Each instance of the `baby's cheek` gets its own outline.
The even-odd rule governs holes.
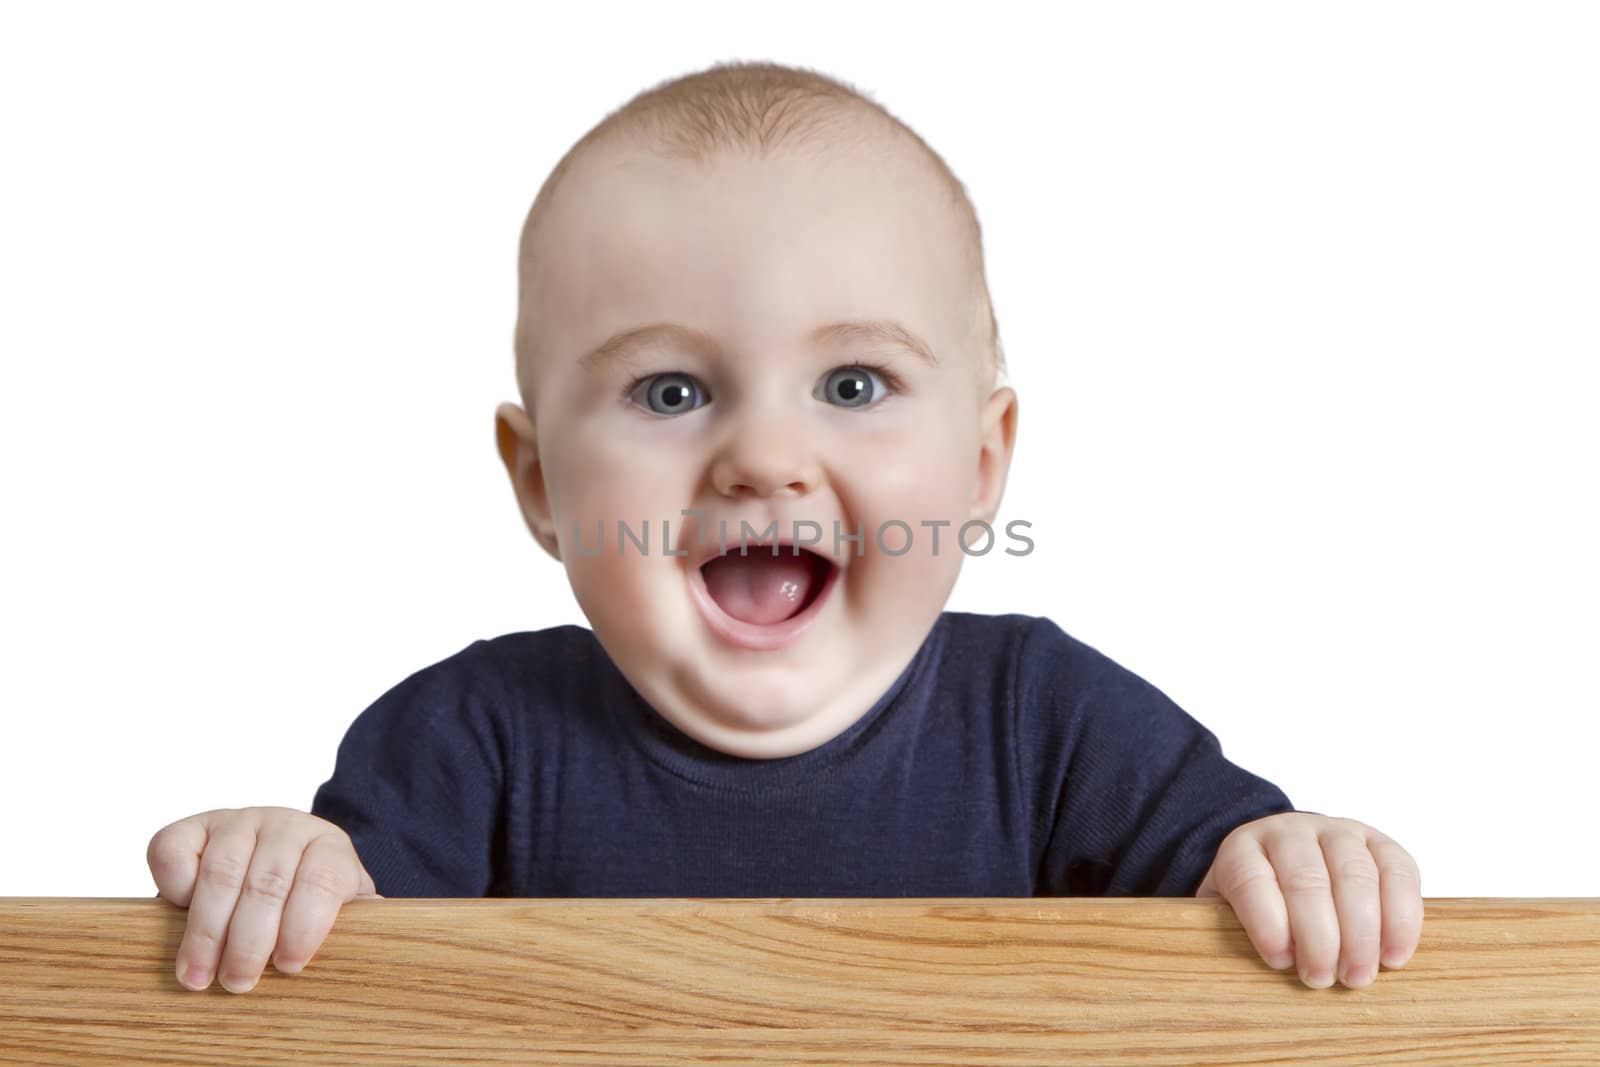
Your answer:
[[[671,590],[682,583],[681,574],[669,566],[677,560],[661,559],[652,521],[651,557],[642,556],[630,541],[619,558],[608,524],[606,551],[590,556],[572,555],[565,560],[569,583],[590,625],[613,655],[628,660],[653,658],[658,652],[662,635],[681,631],[685,627],[681,613],[687,610],[688,598],[671,596]],[[586,537],[585,550],[591,549],[594,543]]]
[[[910,546],[902,558],[943,556],[955,543],[955,531],[967,517],[963,503],[971,491],[963,479],[963,472],[947,464],[931,470],[923,477],[884,487],[875,500],[869,525],[882,528],[883,551],[898,552],[909,540]]]
[[[615,558],[619,537],[624,537],[628,552],[639,553],[637,542],[644,542],[648,531],[648,548],[651,555],[662,555],[663,538],[669,522],[673,540],[677,542],[685,519],[680,515],[684,490],[672,480],[638,464],[600,462],[607,457],[597,456],[594,461],[568,465],[562,479],[563,538],[573,538],[575,522],[581,531],[584,548],[592,549],[604,531],[605,551]],[[630,536],[625,536],[620,528],[625,524]]]
[[[959,565],[959,548],[955,537],[960,518],[950,513],[949,499],[930,494],[887,502],[893,506],[876,510],[865,524],[861,560],[864,575],[870,574],[875,590],[909,604],[939,598],[939,591],[949,583]]]

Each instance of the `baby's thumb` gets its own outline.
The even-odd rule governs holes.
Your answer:
[[[382,895],[377,892],[375,882],[369,872],[362,865],[357,894],[351,899],[383,899]]]
[[[214,814],[209,812],[179,820],[164,827],[153,836],[147,847],[147,864],[158,890],[158,896],[182,908],[189,906],[198,878],[198,868],[209,838],[209,819]]]

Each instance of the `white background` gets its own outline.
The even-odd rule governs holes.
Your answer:
[[[906,4],[527,6],[276,4],[9,4],[0,9],[0,657],[1,895],[153,896],[144,849],[165,823],[212,807],[308,806],[351,719],[401,678],[486,636],[583,620],[561,570],[526,533],[493,442],[494,404],[515,398],[511,351],[518,228],[544,176],[576,137],[639,89],[724,59],[765,59],[813,67],[861,86],[931,142],[966,183],[984,225],[991,286],[1020,406],[1018,449],[1001,518],[1033,522],[1034,554],[968,560],[950,609],[1042,614],[1152,682],[1218,734],[1229,758],[1279,784],[1299,808],[1367,821],[1400,841],[1420,862],[1425,896],[1600,896],[1594,838],[1597,666],[1596,361],[1600,346],[1600,11],[1581,3],[1258,3],[953,6]]]

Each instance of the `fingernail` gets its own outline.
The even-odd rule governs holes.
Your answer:
[[[1333,975],[1325,970],[1309,974],[1302,974],[1302,981],[1311,988],[1327,988],[1333,984]]]
[[[1409,960],[1410,954],[1401,952],[1399,950],[1384,953],[1382,961],[1384,966],[1397,969],[1405,965]]]
[[[181,965],[178,974],[178,981],[188,989],[197,991],[206,988],[210,983],[210,976],[206,968],[198,964],[190,964],[186,966]]]
[[[1276,970],[1284,970],[1292,966],[1294,959],[1293,954],[1285,954],[1269,960],[1269,966]]]
[[[1363,986],[1369,982],[1371,977],[1370,973],[1365,966],[1359,966],[1347,971],[1342,980],[1343,984],[1349,987]]]
[[[253,989],[259,980],[259,976],[247,979],[232,979],[228,977],[223,977],[220,982],[226,990],[232,993],[241,994],[246,993]]]
[[[280,973],[289,974],[296,974],[303,970],[304,965],[304,961],[287,960],[274,961],[274,966]]]

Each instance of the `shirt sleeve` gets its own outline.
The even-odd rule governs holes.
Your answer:
[[[1227,760],[1216,736],[1154,686],[1064,632],[1050,620],[1041,618],[1026,634],[1015,685],[1024,767],[1034,767],[1035,836],[1042,844],[1037,896],[1193,896],[1224,838],[1236,827],[1268,815],[1296,810],[1279,787]]]
[[[477,897],[495,895],[503,852],[503,788],[512,739],[486,641],[478,641],[455,655],[415,673],[386,692],[354,720],[338,748],[334,773],[316,792],[310,811],[347,831],[379,894],[388,897]]]

